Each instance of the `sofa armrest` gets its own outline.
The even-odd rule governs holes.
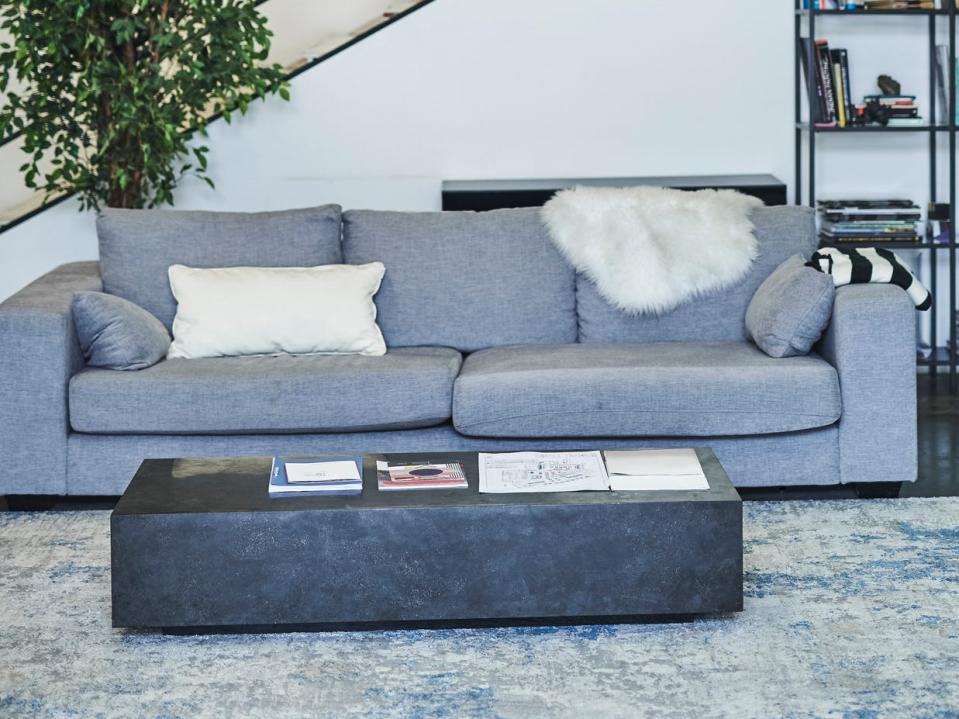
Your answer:
[[[820,354],[838,370],[843,411],[838,425],[841,482],[914,481],[917,476],[916,324],[916,309],[906,293],[897,286],[882,284],[859,284],[837,288],[831,321],[817,348]]]
[[[74,294],[79,291],[102,289],[97,262],[82,262],[64,265],[41,277],[0,304],[0,453],[6,470],[0,474],[0,494],[65,494],[67,481],[68,391],[69,378],[83,367],[83,357],[75,334],[70,307]]]

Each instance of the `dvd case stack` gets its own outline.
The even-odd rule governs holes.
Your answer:
[[[906,244],[919,242],[920,238],[917,229],[921,216],[920,208],[910,200],[898,199],[875,199],[871,200],[838,200],[820,201],[818,205],[820,216],[820,244],[831,245],[842,242],[853,242],[867,244],[896,242]]]

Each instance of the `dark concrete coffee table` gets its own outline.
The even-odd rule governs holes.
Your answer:
[[[453,624],[486,621],[609,619],[738,611],[742,609],[742,507],[740,498],[710,449],[698,451],[710,485],[709,491],[589,492],[542,494],[478,494],[477,455],[473,452],[366,456],[362,496],[270,499],[267,486],[271,458],[169,460],[144,461],[111,516],[113,626],[174,629],[255,628],[307,625]],[[380,493],[377,489],[375,459],[461,463],[469,480],[469,489]]]

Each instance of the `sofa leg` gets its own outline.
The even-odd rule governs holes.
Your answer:
[[[861,499],[897,498],[900,493],[902,482],[865,482],[861,483],[855,483],[854,486],[857,496]]]

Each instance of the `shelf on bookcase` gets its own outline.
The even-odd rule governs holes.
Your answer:
[[[836,241],[820,240],[820,247],[836,247],[841,249],[860,248],[876,248],[898,250],[920,250],[935,249],[937,250],[955,248],[959,247],[958,244],[922,242],[900,242],[890,241],[870,242],[848,241]]]
[[[914,15],[916,16],[943,15],[948,16],[951,11],[947,8],[941,9],[898,9],[876,10],[853,10],[823,9],[815,10],[815,16],[855,16],[860,17],[890,15],[888,16]],[[795,11],[797,15],[807,16],[811,13],[809,9],[798,9]]]
[[[868,125],[866,126],[852,126],[843,128],[837,127],[813,127],[814,133],[869,133],[892,132],[946,132],[958,130],[959,127],[952,127],[945,125],[901,126],[894,126]],[[810,128],[808,123],[804,122],[796,123],[796,129],[808,132]]]

